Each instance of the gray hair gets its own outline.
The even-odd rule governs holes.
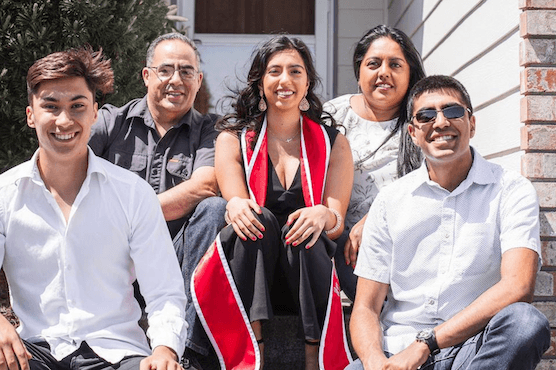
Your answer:
[[[148,48],[147,52],[146,61],[147,66],[151,66],[154,56],[155,48],[162,42],[168,40],[178,40],[182,41],[192,47],[195,53],[197,61],[197,68],[200,69],[200,54],[194,41],[188,37],[182,34],[175,32],[171,33],[167,33],[158,37],[152,42]]]

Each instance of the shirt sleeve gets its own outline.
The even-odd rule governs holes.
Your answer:
[[[209,166],[210,167],[214,167],[215,151],[215,143],[218,133],[215,129],[215,123],[219,116],[212,114],[210,114],[204,117],[202,124],[200,143],[196,151],[193,171],[201,167]]]
[[[91,129],[91,135],[88,144],[96,155],[105,159],[107,159],[107,152],[110,142],[110,136],[116,124],[117,117],[118,111],[117,113],[118,108],[109,104],[105,104],[98,112],[98,116],[97,120],[93,125]]]
[[[383,193],[379,194],[371,206],[368,216],[364,225],[362,240],[354,273],[360,277],[386,284],[390,284],[390,273],[392,257],[392,249],[393,243],[389,233],[386,212],[386,200]]]
[[[163,345],[173,349],[179,357],[184,352],[188,325],[185,320],[185,308],[187,301],[181,272],[167,227],[164,221],[160,205],[155,193],[146,182],[137,178],[137,188],[134,192],[134,200],[130,203],[134,206],[130,211],[132,223],[132,234],[130,239],[131,255],[135,266],[136,276],[146,303],[146,309],[148,316],[149,327],[147,334],[150,340],[151,348]]]
[[[510,249],[523,247],[535,250],[541,258],[539,215],[539,206],[536,192],[532,184],[526,179],[520,175],[516,174],[504,188],[503,197],[501,202],[500,217],[500,232],[501,252],[503,253]]]
[[[0,199],[0,269],[3,265],[3,262],[5,250],[6,233],[5,229],[4,212],[3,206]]]

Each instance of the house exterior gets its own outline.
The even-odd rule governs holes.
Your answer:
[[[355,44],[365,31],[381,23],[399,28],[409,35],[422,55],[427,74],[448,74],[458,79],[469,89],[477,120],[477,132],[471,143],[484,157],[509,169],[519,171],[533,181],[538,193],[541,207],[541,238],[543,245],[543,265],[537,280],[535,304],[548,317],[551,324],[553,341],[538,369],[556,369],[556,57],[556,0],[285,0],[279,5],[269,0],[172,0],[178,7],[178,14],[189,19],[183,25],[191,37],[198,40],[203,62],[202,67],[212,95],[214,110],[220,113],[230,108],[223,104],[217,104],[219,98],[230,92],[227,88],[237,86],[238,77],[243,82],[253,48],[273,31],[287,31],[302,38],[313,51],[318,72],[323,81],[321,95],[324,101],[339,95],[357,91],[351,60]],[[262,19],[258,26],[250,24]],[[273,28],[265,30],[265,24]]]

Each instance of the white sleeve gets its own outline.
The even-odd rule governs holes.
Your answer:
[[[362,240],[357,259],[356,267],[354,273],[360,277],[386,284],[390,284],[390,272],[392,257],[392,251],[393,243],[388,230],[388,224],[386,220],[385,199],[380,192],[371,206],[368,216],[364,225]]]
[[[184,288],[184,283],[168,229],[164,220],[160,204],[155,193],[148,183],[138,179],[131,206],[132,235],[130,240],[131,256],[134,262],[137,279],[140,287],[141,293],[145,299],[149,325],[147,333],[152,348],[162,345],[172,348],[179,357],[184,352],[188,325],[185,319],[185,308],[187,301]]]

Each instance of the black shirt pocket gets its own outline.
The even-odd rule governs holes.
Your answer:
[[[172,176],[175,185],[183,181],[187,180],[191,177],[192,165],[192,159],[188,157],[183,154],[178,154],[169,159],[166,168],[167,172]]]

